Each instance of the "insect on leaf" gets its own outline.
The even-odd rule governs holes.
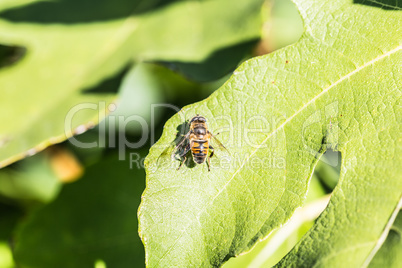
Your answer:
[[[386,226],[402,195],[402,92],[402,8],[387,1],[389,7],[373,5],[373,1],[331,0],[295,0],[304,22],[304,34],[297,43],[268,55],[252,59],[241,65],[227,82],[207,99],[186,107],[166,123],[162,137],[152,148],[147,158],[147,185],[139,211],[140,231],[146,250],[146,262],[149,267],[199,267],[220,266],[229,258],[248,250],[259,240],[288,221],[295,210],[303,204],[311,175],[320,156],[329,148],[341,152],[342,158],[340,178],[328,206],[314,226],[280,265],[338,267],[346,263],[351,267],[358,267],[366,263],[377,249]],[[209,120],[212,132],[222,132],[220,139],[232,154],[221,161],[212,161],[211,173],[203,164],[190,168],[184,167],[179,171],[155,165],[153,160],[160,155],[165,145],[174,139],[175,130],[185,117],[200,112]]]

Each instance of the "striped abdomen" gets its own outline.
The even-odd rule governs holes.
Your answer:
[[[209,145],[208,141],[206,140],[194,140],[192,144],[191,149],[194,162],[195,162],[198,164],[202,164],[205,160],[208,153]]]

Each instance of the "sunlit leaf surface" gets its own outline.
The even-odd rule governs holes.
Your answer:
[[[297,207],[303,204],[313,170],[322,153],[329,147],[342,153],[342,164],[339,182],[326,209],[312,228],[294,249],[281,261],[280,266],[309,267],[313,266],[338,267],[346,263],[351,267],[358,267],[366,263],[377,249],[386,226],[402,195],[402,131],[401,89],[402,85],[402,8],[391,4],[381,7],[371,1],[335,0],[296,0],[297,5],[304,22],[305,33],[297,43],[271,54],[250,60],[241,65],[224,85],[207,99],[184,108],[167,122],[162,137],[152,148],[147,159],[147,185],[139,212],[140,232],[146,248],[148,267],[200,267],[219,266],[228,259],[252,247],[255,242],[286,222]],[[206,117],[213,132],[221,132],[220,138],[231,154],[217,150],[209,173],[206,164],[196,165],[189,161],[177,172],[179,162],[168,158],[157,161],[187,120],[198,113]]]

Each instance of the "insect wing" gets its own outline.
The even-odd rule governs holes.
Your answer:
[[[223,150],[230,154],[230,153],[224,145],[210,132],[208,133],[211,135],[212,139],[213,142],[215,146],[216,146],[222,150]]]
[[[162,165],[166,165],[165,162],[170,162],[171,158],[172,154],[173,155],[175,147],[175,145],[176,144],[172,143],[167,146],[159,156],[156,161],[157,167],[161,167]]]
[[[164,162],[165,161],[169,161],[169,162],[174,159],[175,159],[177,154],[181,154],[179,153],[184,150],[186,144],[187,136],[182,136],[181,138],[170,143],[170,144],[161,154],[158,158],[157,161],[158,166]]]

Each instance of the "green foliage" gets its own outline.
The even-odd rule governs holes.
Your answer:
[[[14,206],[7,204],[0,203],[0,216],[1,214],[0,223],[0,267],[9,268],[13,267],[13,258],[11,250],[8,244],[11,236],[13,232],[15,226],[22,215],[22,211],[18,208]]]
[[[140,115],[149,122],[150,104],[165,101],[181,105],[203,98],[217,86],[199,85],[188,81],[163,68],[142,61],[173,62],[178,65],[196,67],[180,69],[193,77],[199,70],[203,70],[202,78],[217,79],[234,69],[243,56],[249,53],[250,47],[260,36],[262,20],[260,14],[262,0],[234,2],[228,0],[208,1],[95,1],[62,0],[54,2],[34,0],[5,0],[0,3],[0,94],[0,111],[3,116],[0,125],[0,168],[37,151],[93,126],[104,117],[109,103],[119,97],[119,107],[112,116]],[[0,231],[7,230],[0,238],[0,266],[13,267],[13,257],[18,267],[108,267],[144,266],[144,249],[138,236],[136,213],[146,177],[142,170],[130,170],[129,163],[116,161],[117,152],[105,158],[113,150],[101,148],[84,149],[65,144],[85,166],[85,174],[78,182],[64,186],[60,196],[56,197],[62,185],[56,176],[47,153],[41,153],[0,170],[0,204],[11,203],[23,207],[24,218],[18,213],[18,220],[9,221],[9,214],[0,209]],[[97,103],[96,109],[84,109],[75,114],[72,121],[73,134],[65,124],[69,111],[81,103]],[[79,141],[97,142],[102,125],[76,137]],[[127,135],[137,136],[139,129],[125,129]],[[157,124],[168,114],[157,114]],[[55,198],[52,202],[38,207],[38,203],[50,201]],[[229,60],[227,51],[232,52]],[[146,144],[141,153],[147,150]],[[214,68],[205,67],[215,64]]]
[[[401,266],[402,260],[402,254],[401,256],[402,248],[402,214],[399,212],[398,216],[390,229],[386,240],[381,248],[375,256],[369,266],[370,268],[379,267],[390,267],[388,268],[394,267],[396,268]]]
[[[170,62],[168,65],[170,68],[181,73],[186,77],[191,80],[205,82],[212,81],[217,79],[221,77],[234,70],[233,67],[235,66],[243,59],[247,52],[250,52],[255,45],[257,40],[250,41],[226,48],[220,50],[215,52],[202,62],[196,63],[174,62]]]
[[[288,1],[265,2],[261,11],[262,1],[102,0],[3,0],[0,4],[0,111],[3,115],[0,126],[0,167],[5,165],[94,126],[83,134],[73,137],[82,142],[98,142],[96,148],[80,148],[68,141],[11,165],[0,170],[0,267],[143,267],[145,258],[149,267],[205,267],[225,265],[225,267],[310,266],[337,267],[342,266],[401,267],[401,224],[402,188],[401,145],[402,32],[399,26],[402,19],[401,3],[390,0],[296,0],[304,22],[304,34],[300,37],[302,28],[295,6]],[[179,163],[162,152],[188,128],[184,121],[197,113],[207,116],[210,128],[230,151],[221,150],[213,140],[215,150],[210,173],[205,164],[195,165],[190,157],[178,172]],[[137,210],[145,184],[145,172],[141,165],[144,156],[174,110],[152,109],[154,103],[167,103],[184,108],[166,124],[161,140],[151,148],[147,161],[147,185],[138,214],[145,251],[138,235]],[[238,68],[229,80],[223,76],[234,69],[247,56],[267,53],[301,38],[297,43],[271,54],[247,61]],[[149,128],[146,145],[136,151],[115,145],[127,140],[138,141]],[[84,103],[97,104],[96,109],[84,109],[75,114],[72,121],[73,134],[65,123],[69,111]],[[112,119],[142,117],[147,126],[139,129],[137,120],[121,128]],[[109,104],[116,100],[117,108],[102,121]],[[219,90],[203,101],[194,104],[221,86]],[[264,39],[251,51],[260,36]],[[242,257],[231,258],[247,251]]]
[[[60,189],[61,185],[58,179],[54,173],[50,165],[48,156],[42,152],[36,155],[5,169],[0,169],[0,194],[5,197],[21,201],[34,200],[45,202],[49,201],[57,195]]]
[[[290,221],[283,227],[272,232],[268,238],[256,244],[254,248],[248,253],[231,259],[222,266],[225,268],[252,267],[254,268],[265,267],[271,267],[280,261],[294,246],[313,225],[315,220],[324,209],[329,199],[329,196],[322,196],[325,194],[319,181],[317,176],[313,175],[310,183],[308,195],[306,198],[306,204],[295,213]]]
[[[64,187],[57,199],[41,208],[28,218],[20,228],[16,240],[15,257],[21,267],[93,267],[97,260],[101,260],[111,267],[131,267],[135,263],[137,268],[143,266],[144,258],[143,247],[136,231],[137,221],[136,211],[140,202],[140,195],[144,188],[143,171],[134,163],[130,169],[130,157],[128,153],[125,161],[119,161],[117,154],[112,154],[95,164],[87,168],[85,175],[78,181]],[[141,155],[135,155],[135,159]]]
[[[258,15],[262,0],[232,2],[228,0],[210,1],[180,1],[168,3],[159,1],[148,2],[144,7],[143,1],[130,1],[124,0],[114,1],[112,5],[107,0],[101,3],[89,1],[61,1],[57,3],[36,0],[32,1],[18,0],[20,1],[5,1],[0,4],[1,17],[0,22],[1,33],[0,43],[25,48],[27,52],[18,63],[1,71],[0,90],[2,97],[0,103],[0,112],[3,116],[0,128],[0,166],[6,165],[27,155],[43,149],[51,144],[62,141],[73,134],[75,129],[80,126],[80,131],[96,124],[105,116],[107,106],[114,98],[125,67],[133,60],[155,60],[197,62],[204,59],[215,50],[256,39],[260,34],[261,19]],[[87,107],[74,115],[71,125],[65,125],[65,121],[69,124],[69,112],[83,103],[93,103],[96,107]],[[230,12],[223,12],[229,4],[232,8]]]
[[[123,267],[144,267],[145,253],[137,232],[136,213],[142,192],[145,186],[145,172],[141,166],[139,171],[135,162],[131,171],[129,154],[125,161],[118,161],[117,150],[98,148],[83,149],[64,142],[59,147],[73,151],[81,162],[85,164],[85,175],[78,181],[64,186],[60,195],[51,203],[37,209],[28,209],[28,217],[17,227],[12,236],[15,240],[14,257],[20,267],[84,267],[93,266],[96,262],[96,267],[112,266]],[[54,184],[54,178],[50,176],[52,171],[49,161],[49,149],[53,150],[54,146],[43,152],[0,170],[0,185],[9,186],[0,188],[0,196],[12,197],[16,200],[31,198],[36,200],[49,202],[49,197],[54,198],[54,191],[44,190]],[[215,88],[215,83],[208,87],[190,83],[181,77],[162,67],[152,64],[141,63],[136,65],[125,78],[123,83],[139,95],[146,99],[137,88],[150,90],[154,85],[157,93],[162,90],[168,90],[182,98],[190,100],[205,96]],[[116,111],[119,116],[128,116],[136,107],[129,107],[134,100],[126,95],[129,90],[125,89],[120,92],[121,102]],[[10,236],[0,237],[0,259],[8,264],[11,259],[11,249],[7,247]],[[79,142],[98,142],[100,126],[75,137]],[[146,149],[129,153],[141,153],[139,161],[144,160]],[[0,211],[0,228],[7,215]],[[115,212],[104,211],[106,206]],[[138,156],[134,155],[132,159],[136,160]],[[199,94],[192,94],[196,89]],[[121,230],[128,231],[121,235]],[[145,112],[142,118],[147,119]],[[137,79],[128,83],[133,78]]]
[[[402,15],[399,6],[380,8],[364,1],[339,0],[335,1],[297,0],[297,5],[304,22],[305,33],[297,43],[271,54],[249,60],[240,66],[226,83],[207,99],[184,108],[166,123],[162,137],[151,149],[147,159],[147,186],[139,212],[140,233],[146,248],[148,267],[199,267],[218,266],[230,258],[250,249],[257,241],[288,221],[295,209],[303,204],[309,184],[309,180],[318,160],[328,147],[342,152],[342,164],[339,182],[333,193],[328,206],[308,233],[280,263],[280,267],[297,266],[309,267],[313,266],[338,267],[346,263],[351,267],[367,265],[380,247],[387,226],[401,198],[402,188],[401,104],[402,72],[402,34],[400,26]],[[210,173],[205,165],[185,165],[177,172],[178,161],[158,160],[167,146],[176,139],[177,127],[197,113],[207,116],[211,131],[223,133],[220,138],[231,153],[218,151]]]

